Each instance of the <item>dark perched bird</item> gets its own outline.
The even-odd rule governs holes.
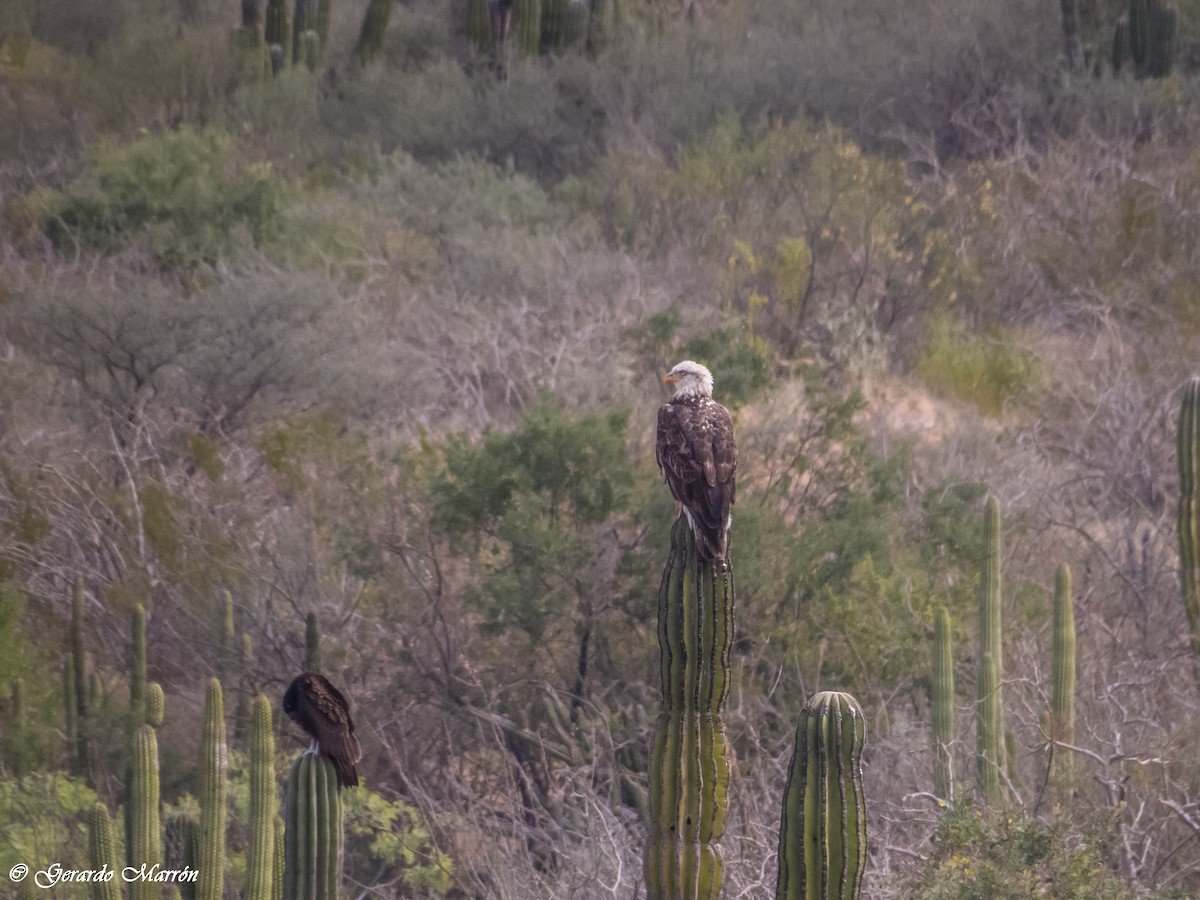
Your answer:
[[[362,753],[346,699],[324,676],[313,672],[305,672],[295,678],[283,696],[283,711],[313,739],[306,753],[318,753],[327,757],[334,763],[340,786],[351,787],[359,784],[355,765],[361,760]]]
[[[735,501],[737,451],[731,415],[726,408],[712,399],[713,377],[707,368],[690,360],[678,363],[664,378],[665,383],[674,385],[674,396],[658,410],[656,459],[673,496],[680,503],[694,533],[700,555],[710,560],[725,561],[728,554],[728,530],[731,524],[730,509]]]

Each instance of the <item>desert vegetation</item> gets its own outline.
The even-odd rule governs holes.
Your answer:
[[[354,701],[364,785],[341,794],[345,897],[644,898],[660,697],[658,595],[676,509],[654,466],[653,431],[663,372],[683,358],[705,362],[737,424],[741,460],[732,538],[737,610],[722,677],[729,776],[722,845],[725,898],[772,896],[798,721],[809,698],[861,712],[866,898],[1193,897],[1200,894],[1200,697],[1195,496],[1200,297],[1200,5],[1192,0],[1064,0],[1063,4],[863,0],[517,1],[508,24],[477,1],[2,0],[0,25],[0,879],[16,864],[88,868],[90,860],[207,859],[203,897],[266,897],[284,853],[283,782],[306,741],[280,711],[282,691],[299,670],[319,667]],[[49,895],[112,898],[64,883]]]

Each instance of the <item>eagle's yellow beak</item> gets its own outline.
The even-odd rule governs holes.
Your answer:
[[[669,372],[662,377],[663,384],[668,385],[675,383],[681,377],[679,373]]]

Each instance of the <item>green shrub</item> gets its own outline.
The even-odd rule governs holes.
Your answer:
[[[929,387],[939,393],[959,398],[975,405],[986,414],[997,416],[1002,412],[1006,403],[1017,398],[1037,384],[1041,376],[1040,368],[1034,356],[1001,337],[983,338],[969,335],[955,325],[947,314],[935,318],[927,347],[918,362],[918,373]]]
[[[989,819],[966,803],[945,814],[936,833],[934,855],[914,896],[918,900],[1024,900],[1031,897],[1055,897],[1088,900],[1130,900],[1136,895],[1130,886],[1110,871],[1107,861],[1115,851],[1116,823],[1109,819],[1082,825],[1066,821],[1048,823],[1016,814]]]
[[[29,198],[44,233],[61,249],[69,251],[79,245],[106,254],[144,243],[165,268],[215,262],[272,239],[279,232],[285,203],[284,184],[265,163],[236,168],[230,152],[230,139],[218,131],[197,132],[186,128],[176,132],[142,136],[125,145],[102,143],[95,153],[91,172],[66,190],[41,192]]]

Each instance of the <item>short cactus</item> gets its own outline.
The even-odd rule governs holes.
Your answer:
[[[89,816],[89,866],[93,870],[119,871],[115,851],[115,844],[113,824],[106,806],[98,801],[93,807]],[[116,878],[106,881],[98,879],[90,883],[90,900],[120,900],[121,894]]]
[[[861,772],[861,756],[865,740],[865,718],[857,701],[849,693],[821,692],[812,697],[801,712],[796,734],[796,742],[785,790],[779,842],[776,900],[851,900],[860,896],[867,849],[865,798]]]
[[[165,698],[161,685],[156,682],[151,682],[147,689],[145,709],[145,723],[157,728],[163,723]]]

